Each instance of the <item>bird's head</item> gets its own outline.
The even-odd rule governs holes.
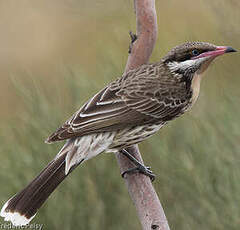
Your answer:
[[[233,52],[237,52],[232,47],[226,46],[217,46],[209,43],[201,42],[188,42],[174,48],[163,58],[163,62],[167,65],[172,73],[179,74],[186,76],[191,76],[195,73],[200,74],[206,70],[209,65],[216,57],[226,53]]]

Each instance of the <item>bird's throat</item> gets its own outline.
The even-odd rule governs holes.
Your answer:
[[[197,73],[196,72],[193,76],[191,84],[192,95],[191,100],[191,106],[193,106],[197,100],[199,95],[200,89],[200,85],[202,77],[202,74]]]

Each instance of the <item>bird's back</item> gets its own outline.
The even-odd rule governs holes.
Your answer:
[[[186,88],[187,86],[186,82],[182,80],[181,76],[172,76],[170,72],[162,62],[144,65],[134,70],[132,70],[110,84],[92,98],[54,133],[47,139],[47,142],[52,142],[62,140],[94,133],[98,133],[119,130],[129,127],[135,126],[161,124],[174,118],[183,113],[189,102],[191,92]]]

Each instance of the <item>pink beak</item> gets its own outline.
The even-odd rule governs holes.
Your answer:
[[[216,50],[212,51],[205,52],[195,57],[194,57],[190,59],[194,59],[192,60],[200,58],[205,57],[215,57],[226,53],[233,52],[237,52],[236,50],[231,47],[227,46],[217,46]]]

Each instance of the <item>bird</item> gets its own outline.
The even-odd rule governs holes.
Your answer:
[[[228,46],[218,46],[205,42],[186,42],[170,50],[159,62],[146,64],[129,71],[109,84],[89,100],[61,126],[52,134],[47,138],[46,143],[51,143],[61,141],[66,141],[62,148],[53,160],[21,191],[8,200],[2,207],[0,214],[7,221],[11,221],[14,226],[27,225],[34,217],[39,209],[50,195],[65,178],[79,165],[103,152],[117,152],[119,151],[135,163],[136,167],[123,173],[123,177],[128,173],[135,171],[146,174],[153,179],[154,175],[149,168],[139,163],[126,149],[126,148],[141,142],[154,134],[169,122],[190,110],[197,100],[200,90],[200,85],[204,72],[215,58],[226,53],[236,52],[236,50]]]

